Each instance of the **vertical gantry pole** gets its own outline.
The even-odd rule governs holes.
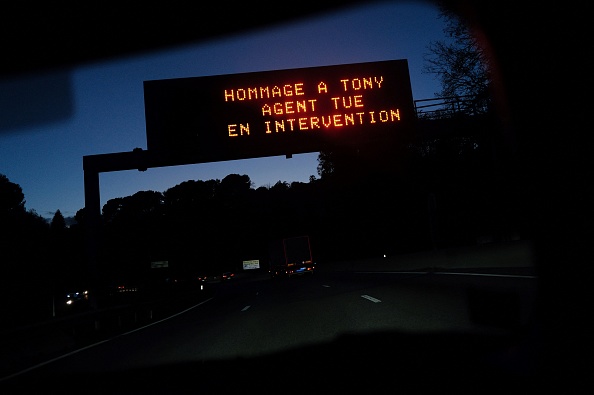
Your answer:
[[[101,231],[100,195],[99,178],[99,172],[95,169],[84,168],[84,175],[85,213],[85,242],[87,271],[90,278],[89,301],[91,305],[92,309],[97,309],[97,294],[99,290],[99,283],[97,266],[99,258],[99,251]]]

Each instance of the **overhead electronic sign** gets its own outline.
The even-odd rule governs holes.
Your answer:
[[[147,142],[147,150],[165,154],[190,156],[199,161],[214,161],[315,152],[337,145],[356,145],[393,136],[406,130],[414,118],[414,110],[408,65],[405,59],[373,62],[199,77],[144,81],[144,92]]]

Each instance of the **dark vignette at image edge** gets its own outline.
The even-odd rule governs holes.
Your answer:
[[[581,8],[574,2],[565,2],[561,8],[543,6],[512,10],[494,1],[447,1],[453,6],[480,26],[490,45],[500,77],[496,96],[500,101],[501,118],[508,123],[509,165],[518,169],[517,182],[525,184],[524,205],[534,224],[536,269],[539,281],[539,300],[533,337],[538,353],[538,368],[536,376],[519,384],[511,380],[500,381],[495,387],[504,387],[508,384],[521,389],[545,388],[550,384],[561,384],[566,391],[585,377],[579,373],[584,367],[584,341],[587,327],[578,316],[579,303],[583,302],[586,277],[578,274],[585,262],[591,262],[590,241],[585,241],[591,219],[591,210],[587,206],[585,180],[592,179],[583,135],[584,113],[571,110],[568,98],[579,97],[575,89],[584,85],[575,71],[569,72],[573,64],[591,70],[575,47],[586,26]],[[411,392],[422,392],[423,388],[449,388],[447,381],[433,382],[432,376],[444,373],[460,374],[459,368],[471,379],[481,374],[480,366],[464,363],[460,366],[450,361],[440,361],[440,353],[433,350],[423,364],[401,365],[387,364],[380,368],[367,366],[366,349],[361,350],[347,336],[333,345],[327,345],[313,356],[308,348],[291,352],[315,365],[329,380],[321,383],[322,387],[338,386],[337,378],[345,379],[340,386],[360,385],[358,378],[368,381],[361,386],[384,387],[396,370],[420,379],[407,381],[408,388],[402,388],[403,383],[393,383],[393,388]],[[112,33],[132,37],[111,48],[107,45],[81,45],[80,59],[76,59],[77,54],[56,52],[48,54],[41,46],[29,48],[29,55],[9,57],[18,61],[15,65],[9,61],[2,66],[9,74],[13,65],[32,68],[59,65],[62,61],[87,60],[97,55],[118,55],[132,49],[144,49],[154,46],[150,39],[131,34],[130,20],[113,20]],[[138,381],[153,374],[170,377],[169,389],[183,391],[191,379],[194,366],[188,366],[183,369],[177,367],[165,368],[157,372],[131,372],[126,381]],[[175,22],[161,21],[161,44],[165,45],[195,39],[211,37],[211,32],[198,29],[192,32],[176,30],[175,25],[183,26],[183,12]],[[249,381],[268,361],[236,361],[238,366],[246,370],[230,369],[234,378],[225,381],[238,389],[249,387]],[[377,342],[387,351],[392,345],[394,354],[412,356],[410,339],[379,335],[367,340],[371,343]],[[459,355],[473,350],[472,339],[463,338],[464,348],[457,344],[458,339],[415,339],[429,347],[433,341],[457,346]],[[116,377],[80,377],[86,384],[94,382],[104,389],[120,381]],[[232,14],[226,9],[226,20],[245,20],[246,10]],[[204,368],[213,374],[229,367],[214,363]],[[254,19],[256,26],[270,18],[264,11],[261,19]],[[332,371],[332,363],[343,361],[339,371]],[[280,377],[277,384],[297,389]],[[340,359],[341,353],[348,348],[351,358]],[[437,362],[446,362],[445,370],[437,371]],[[164,15],[175,12],[174,7],[164,7]],[[155,19],[156,10],[146,9],[146,13]],[[47,25],[37,20],[41,32]],[[546,116],[554,106],[556,116]],[[146,390],[156,389],[148,380]],[[43,383],[59,388],[62,383]],[[320,2],[331,7],[338,3]],[[294,361],[293,355],[285,355],[286,359]],[[110,16],[98,15],[107,22]],[[309,383],[300,383],[306,387],[315,387]],[[310,9],[314,11],[325,8],[320,6]],[[35,60],[36,53],[45,57]],[[548,21],[557,21],[553,28]],[[48,35],[52,39],[51,29],[47,29]]]

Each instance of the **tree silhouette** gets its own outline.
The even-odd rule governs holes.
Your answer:
[[[444,32],[449,41],[439,40],[431,42],[428,46],[429,54],[425,54],[423,72],[437,75],[441,83],[441,92],[435,92],[436,96],[441,98],[464,97],[468,99],[459,102],[460,110],[469,114],[479,114],[487,112],[490,107],[490,87],[493,74],[492,67],[493,63],[488,61],[488,52],[479,41],[479,37],[461,17],[446,7],[440,6],[440,12],[439,17],[445,19],[446,25]]]
[[[86,218],[85,213],[86,215],[86,209],[83,207],[77,211],[74,217],[76,224],[77,227],[82,227],[84,228],[86,221],[85,223]]]
[[[12,182],[4,175],[0,173],[0,214],[7,214],[13,212],[21,211],[21,212],[25,210],[25,202],[24,195],[22,189],[19,185]]]
[[[105,247],[103,251],[105,264],[101,269],[105,273],[117,273],[120,278],[129,277],[130,273],[142,273],[150,269],[150,262],[153,256],[158,254],[165,230],[164,225],[165,205],[162,192],[153,191],[140,191],[129,197],[110,199],[103,207],[103,214]]]
[[[50,223],[50,229],[54,232],[63,232],[66,228],[66,224],[65,219],[60,210],[58,209],[55,213]]]
[[[12,182],[4,175],[0,174],[0,259],[2,263],[2,278],[0,282],[0,305],[3,315],[3,326],[8,327],[25,323],[34,322],[42,317],[48,319],[51,315],[51,310],[46,302],[51,299],[51,289],[48,279],[50,275],[50,268],[48,264],[47,253],[49,245],[49,225],[46,220],[32,210],[28,212],[25,208],[25,198],[21,186]]]

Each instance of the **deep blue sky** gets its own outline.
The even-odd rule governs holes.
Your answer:
[[[306,20],[242,35],[122,60],[83,65],[69,72],[74,106],[72,116],[64,120],[13,132],[7,130],[0,134],[0,172],[23,189],[27,209],[50,219],[58,208],[65,217],[72,216],[85,205],[84,194],[82,158],[87,155],[130,151],[137,146],[146,149],[143,86],[143,81],[148,80],[190,77],[400,59],[408,59],[413,99],[433,98],[440,87],[434,75],[422,73],[424,55],[430,42],[445,39],[443,32],[444,21],[438,18],[438,11],[434,4],[416,1],[375,3],[369,6],[352,8]],[[145,172],[123,171],[100,174],[101,206],[112,198],[128,196],[143,190],[163,191],[187,180],[222,179],[230,173],[247,174],[256,187],[273,185],[278,181],[308,181],[311,174],[317,177],[317,153],[295,155],[289,160],[283,156],[149,169]]]

